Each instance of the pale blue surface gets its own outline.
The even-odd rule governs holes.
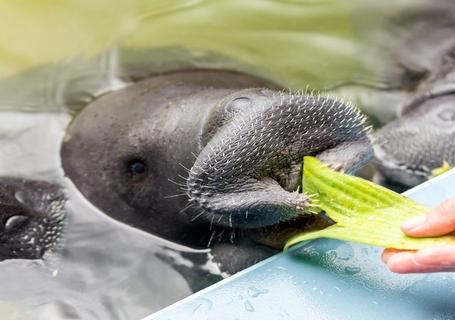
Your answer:
[[[455,274],[444,273],[423,275],[399,275],[389,272],[379,260],[382,249],[364,245],[353,244],[334,240],[322,239],[304,245],[285,254],[279,254],[185,299],[146,318],[163,320],[244,319],[276,320],[281,319],[321,319],[328,320],[359,319],[442,320],[455,319]],[[406,195],[424,204],[434,206],[444,199],[455,194],[455,169],[444,175],[408,191]]]

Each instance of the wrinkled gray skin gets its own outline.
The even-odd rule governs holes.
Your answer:
[[[65,197],[58,186],[47,182],[26,180],[14,178],[0,178],[0,261],[8,259],[41,259],[45,253],[54,248],[58,244],[64,224],[65,213],[64,209]]]
[[[154,77],[101,97],[85,108],[71,123],[61,150],[62,164],[66,174],[90,202],[115,219],[173,241],[196,247],[202,247],[225,240],[221,234],[236,236],[236,244],[253,237],[244,234],[294,221],[296,225],[313,223],[314,216],[309,213],[311,201],[307,195],[298,192],[300,183],[302,158],[306,155],[315,155],[337,169],[353,172],[365,163],[372,155],[372,149],[361,116],[351,107],[328,98],[282,93],[268,89],[247,89],[273,86],[263,80],[237,73],[224,71],[188,71]],[[227,257],[233,254],[223,249],[218,253]]]
[[[428,71],[427,79],[421,82],[413,96],[403,104],[399,118],[383,127],[374,134],[376,142],[375,153],[375,161],[382,174],[391,182],[401,184],[407,187],[412,187],[432,177],[432,170],[442,166],[444,161],[455,167],[455,42],[453,35],[449,37],[439,29],[431,29],[427,30],[426,38],[433,37],[432,41],[438,40],[444,44],[444,48],[434,48],[432,57],[433,63]],[[451,26],[452,32],[455,32],[455,18]]]
[[[418,6],[412,5],[400,11],[378,32],[380,38],[372,40],[375,50],[385,54],[382,61],[376,57],[373,64],[381,69],[384,86],[382,90],[374,89],[363,96],[367,99],[360,103],[367,113],[387,120],[394,116],[398,118],[385,125],[374,134],[375,152],[375,163],[383,178],[381,182],[398,190],[402,190],[416,185],[430,178],[432,170],[441,166],[444,160],[455,167],[455,8],[453,0],[422,1]],[[387,115],[387,110],[394,111],[394,115]]]
[[[427,99],[417,107],[411,109],[397,120],[387,125],[377,132],[375,136],[378,145],[375,149],[375,163],[382,174],[393,183],[401,184],[407,187],[411,187],[423,182],[431,177],[434,169],[442,166],[444,161],[448,162],[451,166],[455,166],[455,97],[452,92],[433,98]]]

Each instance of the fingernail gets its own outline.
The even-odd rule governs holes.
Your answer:
[[[410,219],[401,224],[401,228],[407,231],[411,230],[423,224],[426,220],[426,216],[418,216]]]

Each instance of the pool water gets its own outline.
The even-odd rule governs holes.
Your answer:
[[[224,278],[207,250],[196,250],[172,243],[114,221],[87,202],[70,181],[65,178],[60,162],[59,150],[67,125],[78,111],[99,95],[128,85],[151,74],[178,69],[205,68],[223,68],[248,72],[271,79],[285,86],[300,89],[307,86],[321,88],[358,79],[360,75],[371,79],[383,65],[377,62],[373,67],[364,61],[368,57],[375,56],[363,42],[366,37],[365,24],[373,32],[383,22],[381,16],[388,16],[409,4],[407,0],[397,1],[394,8],[371,1],[300,0],[152,1],[117,1],[114,7],[110,1],[99,0],[91,2],[69,1],[62,4],[43,0],[38,7],[34,1],[12,2],[5,4],[0,15],[0,31],[0,49],[0,175],[52,181],[63,185],[68,195],[68,218],[61,248],[41,261],[12,260],[0,262],[0,319],[139,319]],[[375,99],[367,93],[358,100]],[[388,110],[388,118],[395,110]]]

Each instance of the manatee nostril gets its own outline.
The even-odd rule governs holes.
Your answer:
[[[6,219],[6,221],[4,223],[4,228],[5,232],[11,232],[20,228],[29,220],[29,217],[24,215],[15,215]]]
[[[444,121],[455,121],[455,110],[442,110],[438,115],[439,118]]]
[[[246,108],[250,106],[251,106],[251,99],[247,97],[239,97],[232,100],[225,106],[225,110],[228,112],[235,112],[242,109],[242,108]]]

